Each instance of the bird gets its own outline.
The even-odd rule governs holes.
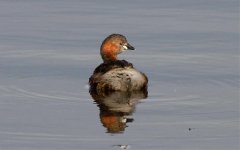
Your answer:
[[[93,73],[89,79],[90,90],[93,91],[101,92],[118,91],[126,91],[130,92],[133,91],[146,90],[148,85],[148,80],[147,76],[143,73],[134,68],[133,64],[125,60],[120,60],[117,58],[118,54],[119,54],[127,50],[135,50],[135,48],[129,44],[126,37],[124,35],[115,33],[106,37],[103,41],[100,48],[100,54],[103,61],[100,65],[96,67]]]

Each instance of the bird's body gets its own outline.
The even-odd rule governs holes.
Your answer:
[[[130,91],[143,90],[147,88],[148,79],[147,79],[146,75],[141,72],[140,72],[134,68],[132,64],[124,60],[117,60],[117,55],[123,51],[130,49],[134,50],[134,47],[133,47],[128,43],[126,38],[122,35],[118,34],[113,34],[109,36],[102,42],[101,50],[100,50],[102,58],[104,62],[98,66],[95,70],[93,74],[89,79],[89,82],[91,90],[101,91],[105,92],[106,91]]]

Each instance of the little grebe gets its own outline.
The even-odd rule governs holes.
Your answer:
[[[109,91],[127,91],[146,90],[147,88],[148,80],[145,74],[142,73],[135,69],[132,64],[124,60],[119,60],[117,59],[117,55],[126,50],[134,50],[134,47],[129,44],[125,36],[124,36],[120,34],[111,34],[103,41],[100,49],[100,53],[102,57],[103,61],[103,63],[98,66],[94,71],[92,76],[89,78],[90,90],[100,91],[104,92]]]

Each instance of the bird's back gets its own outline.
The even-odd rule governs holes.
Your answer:
[[[91,90],[104,91],[129,91],[142,90],[147,88],[148,79],[147,78],[144,74],[140,72],[135,69],[134,68],[132,64],[124,60],[117,60],[115,61],[109,62],[105,62],[99,65],[95,70],[93,74],[90,78],[89,81]]]

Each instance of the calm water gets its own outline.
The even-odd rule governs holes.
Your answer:
[[[51,0],[32,1],[34,0],[11,1],[1,0],[0,5],[0,135],[0,150],[36,150],[40,149],[49,150],[53,149],[64,150],[82,149],[87,150],[98,149],[169,150],[200,150],[204,149],[213,150],[235,150],[239,148],[239,49],[238,45],[239,39],[238,23],[239,23],[238,0],[172,0],[168,1],[150,0],[115,1],[109,0],[103,1]],[[91,96],[88,91],[88,79],[94,69],[101,61],[99,54],[99,47],[103,39],[110,33],[120,33],[125,35],[136,50],[123,53],[120,58],[130,61],[140,70],[148,75],[149,81],[148,97],[143,93],[135,93],[131,95],[115,93],[106,97]],[[123,99],[127,102],[111,101],[112,97],[118,100]],[[96,103],[93,98],[101,101]]]

